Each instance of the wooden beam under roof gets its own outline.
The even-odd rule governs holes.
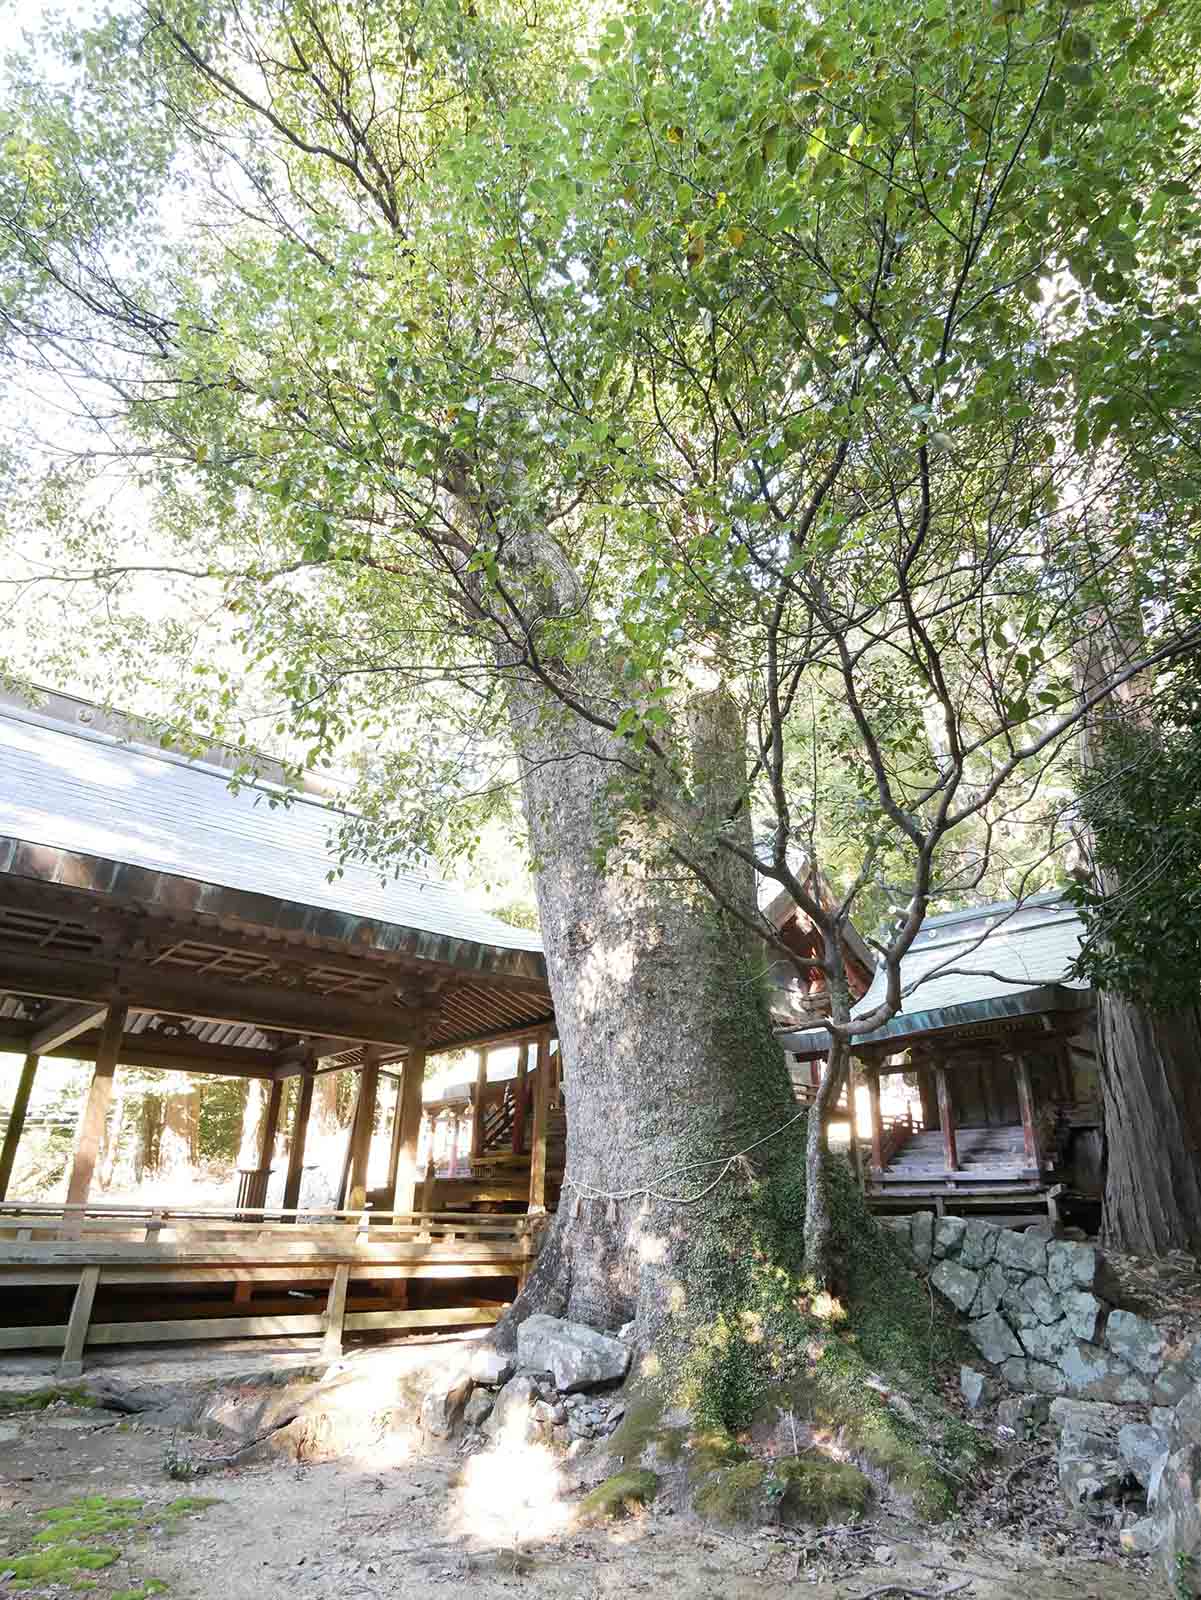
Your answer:
[[[224,1076],[241,1076],[270,1079],[277,1076],[272,1052],[251,1048],[215,1045],[184,1037],[168,1039],[153,1033],[126,1033],[121,1044],[120,1065]],[[97,1040],[73,1041],[48,1053],[50,1059],[63,1059],[87,1062],[96,1060]],[[13,1028],[11,1024],[0,1023],[0,1053],[28,1053],[28,1033]]]
[[[28,1053],[34,1055],[49,1055],[103,1022],[107,1008],[103,1005],[86,1003],[56,1007],[35,1029],[25,1045]]]
[[[138,1009],[214,1022],[239,1023],[291,1034],[317,1035],[359,1043],[406,1045],[425,1033],[419,1013],[390,1011],[387,1007],[294,990],[169,973],[146,963],[43,957],[27,950],[3,951],[4,984],[9,992],[43,998],[105,1003],[119,1000]]]

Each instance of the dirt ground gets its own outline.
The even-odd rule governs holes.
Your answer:
[[[8,1372],[0,1383],[0,1594],[68,1596],[82,1588],[99,1600],[145,1600],[163,1584],[176,1600],[250,1600],[287,1591],[302,1600],[383,1600],[435,1591],[449,1600],[493,1600],[522,1594],[536,1600],[604,1600],[610,1596],[656,1592],[683,1600],[765,1600],[802,1594],[851,1600],[883,1595],[960,1596],[968,1600],[1132,1600],[1161,1592],[1146,1563],[1118,1554],[1090,1560],[1075,1540],[1064,1555],[1049,1554],[1047,1538],[1020,1538],[972,1517],[934,1529],[913,1524],[886,1500],[865,1525],[813,1531],[767,1528],[727,1534],[686,1515],[650,1511],[607,1529],[578,1528],[552,1456],[536,1445],[494,1449],[471,1457],[421,1450],[408,1435],[386,1435],[336,1461],[308,1464],[285,1460],[227,1469],[184,1483],[167,1476],[166,1461],[190,1446],[175,1430],[60,1402],[34,1413],[5,1412],[5,1390],[31,1386],[28,1374]],[[126,1526],[100,1536],[102,1546],[119,1553],[111,1565],[61,1582],[13,1579],[14,1563],[53,1522],[44,1513],[88,1497],[94,1506],[122,1502]]]

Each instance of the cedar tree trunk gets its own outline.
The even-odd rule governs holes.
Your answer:
[[[1112,1247],[1134,1253],[1159,1253],[1171,1249],[1194,1249],[1201,1245],[1201,1083],[1197,1071],[1201,1053],[1201,1018],[1196,1007],[1177,1014],[1157,1013],[1113,993],[1099,992],[1097,1017],[1106,1160],[1102,1235]],[[1085,689],[1129,646],[1121,628],[1103,619],[1080,666]],[[1081,741],[1082,765],[1086,770],[1095,764],[1104,741],[1103,720],[1097,717],[1084,726]],[[1137,716],[1132,685],[1109,702],[1105,716]],[[1119,895],[1121,884],[1105,873],[1099,885],[1107,896]]]
[[[1151,1012],[1118,996],[1102,992],[1097,1008],[1107,1162],[1103,1213],[1105,1241],[1113,1248],[1134,1253],[1158,1254],[1175,1249],[1194,1251],[1201,1247],[1201,1018],[1196,1008],[1170,1015]]]

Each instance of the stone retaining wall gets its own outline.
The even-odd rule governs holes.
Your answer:
[[[1019,1232],[982,1221],[920,1213],[881,1220],[920,1266],[929,1270],[931,1285],[967,1319],[966,1331],[984,1359],[998,1368],[1011,1388],[1057,1396],[1162,1406],[1174,1405],[1197,1379],[1185,1360],[1172,1360],[1156,1327],[1138,1314],[1115,1308],[1116,1285],[1100,1251],[1090,1244],[1052,1238],[1044,1225]]]
[[[1201,1595],[1201,1337],[1187,1339],[1171,1349],[1154,1323],[1115,1304],[1117,1286],[1100,1251],[1088,1243],[1056,1239],[1049,1224],[1019,1232],[980,1221],[918,1215],[881,1219],[941,1295],[966,1318],[966,1331],[980,1353],[1018,1393],[997,1406],[998,1418],[1012,1431],[1047,1420],[1058,1433],[1057,1464],[1061,1492],[1073,1510],[1113,1526],[1125,1549],[1154,1555],[1173,1600]],[[971,1407],[990,1404],[998,1388],[992,1379],[965,1367],[962,1388]]]

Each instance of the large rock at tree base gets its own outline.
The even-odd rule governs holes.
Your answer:
[[[1109,1316],[1105,1331],[1105,1345],[1130,1367],[1149,1378],[1155,1378],[1162,1365],[1166,1342],[1155,1325],[1132,1312],[1116,1310]]]
[[[995,1311],[972,1323],[968,1329],[968,1334],[985,1360],[995,1365],[999,1365],[1011,1357],[1022,1357],[1023,1350],[1016,1336],[1001,1315]]]
[[[420,1425],[425,1433],[438,1438],[446,1438],[451,1435],[461,1415],[472,1388],[472,1381],[468,1373],[462,1372],[443,1380],[427,1391],[421,1402]]]
[[[512,1377],[516,1369],[516,1359],[512,1353],[498,1351],[486,1345],[471,1352],[466,1369],[474,1383],[489,1387],[501,1386]]]
[[[542,1314],[536,1314],[526,1319],[517,1330],[517,1354],[519,1367],[530,1372],[550,1372],[558,1389],[564,1393],[619,1381],[624,1378],[630,1366],[631,1354],[629,1347],[618,1340],[584,1325]]]
[[[976,1298],[980,1282],[980,1275],[952,1260],[944,1259],[936,1264],[931,1274],[931,1284],[961,1312],[968,1312]]]
[[[520,1373],[505,1384],[495,1396],[491,1412],[483,1425],[483,1431],[495,1439],[502,1434],[519,1436],[523,1440],[536,1436],[538,1431],[533,1423],[532,1414],[534,1406],[542,1399],[542,1387],[535,1377]]]

